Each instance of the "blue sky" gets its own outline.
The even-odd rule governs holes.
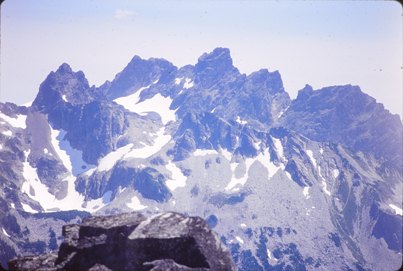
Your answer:
[[[74,70],[82,70],[91,84],[100,85],[106,80],[112,80],[116,74],[121,71],[135,54],[144,58],[155,57],[165,58],[177,66],[196,63],[199,56],[218,47],[230,47],[234,65],[247,74],[262,68],[280,71],[286,89],[293,98],[305,84],[310,84],[315,88],[346,84],[360,85],[361,89],[381,102],[392,112],[402,114],[402,9],[399,3],[394,1],[274,1],[257,0],[239,1],[203,1],[167,0],[163,1],[109,0],[6,0],[1,6],[1,67],[0,100],[15,102],[21,104],[33,100],[41,83],[50,71],[56,69],[63,62],[69,63]]]

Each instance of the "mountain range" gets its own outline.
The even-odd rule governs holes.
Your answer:
[[[197,63],[179,68],[165,59],[134,57],[114,79],[99,86],[90,86],[82,71],[74,72],[66,62],[50,73],[40,86],[37,96],[30,106],[20,106],[10,103],[0,103],[0,263],[4,266],[13,257],[56,250],[62,241],[61,225],[77,223],[91,214],[106,215],[135,211],[151,214],[172,211],[204,218],[230,252],[238,270],[396,270],[402,265],[402,142],[403,128],[400,116],[392,114],[373,98],[362,92],[358,86],[344,85],[314,89],[307,84],[292,100],[284,88],[280,73],[263,69],[247,75],[240,72],[233,64],[229,49],[217,48],[200,56]]]

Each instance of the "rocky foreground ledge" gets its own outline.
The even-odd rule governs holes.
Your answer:
[[[221,244],[219,240],[209,228],[204,220],[198,217],[189,217],[176,213],[163,213],[148,218],[140,213],[128,213],[110,216],[97,216],[86,218],[79,224],[67,225],[63,227],[64,242],[60,246],[58,253],[30,256],[16,259],[9,261],[9,269],[17,271],[39,270],[44,271],[69,270],[77,271],[81,270],[102,271],[111,270],[160,271],[175,270],[198,271],[210,270],[219,271],[236,270],[229,253]]]

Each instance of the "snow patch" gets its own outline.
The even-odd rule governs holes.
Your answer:
[[[252,143],[256,151],[257,149],[257,151],[261,150],[261,141],[256,141],[258,142],[252,141]]]
[[[31,166],[27,160],[23,164],[23,174],[25,181],[21,187],[21,191],[26,194],[32,199],[38,202],[46,212],[50,212],[60,210],[83,210],[91,212],[97,211],[111,201],[112,191],[106,192],[101,198],[85,202],[84,197],[75,190],[75,185],[76,177],[71,174],[71,173],[74,168],[66,151],[61,149],[62,143],[64,141],[59,141],[58,139],[61,132],[56,130],[51,129],[51,141],[55,151],[70,174],[67,175],[63,180],[67,185],[66,197],[60,200],[48,191],[48,187],[41,182],[37,174],[36,169]],[[110,160],[106,159],[99,165],[102,170],[114,165],[106,165],[108,161],[111,163],[115,162],[114,156]],[[23,209],[28,212],[33,213],[37,213],[28,204],[23,205]],[[86,171],[85,174],[89,172],[93,173],[95,168]],[[25,152],[25,157],[29,157],[29,152]]]
[[[282,144],[280,139],[273,137],[271,137],[274,144],[275,149],[277,153],[279,160],[283,160],[285,159],[284,154],[284,152]]]
[[[193,154],[195,156],[201,156],[212,155],[217,154],[219,153],[215,150],[200,149],[196,149]]]
[[[280,166],[276,166],[271,160],[270,162],[270,154],[268,149],[267,149],[257,155],[256,160],[258,161],[267,169],[268,173],[268,179],[272,178],[277,172],[281,167]]]
[[[394,210],[396,215],[398,215],[403,216],[403,210],[395,205],[391,204],[389,204],[389,207],[393,209]]]
[[[14,203],[10,203],[11,208],[15,209],[15,204]]]
[[[49,125],[51,133],[51,142],[53,147],[56,152],[57,155],[60,159],[65,167],[68,171],[72,172],[72,167],[71,163],[70,158],[66,151],[61,149],[59,140],[60,138],[60,131],[54,129]]]
[[[244,244],[244,243],[243,239],[238,236],[235,237],[238,242],[242,244]]]
[[[25,212],[32,213],[38,213],[37,211],[32,208],[27,204],[23,203],[21,203],[22,206]]]
[[[237,116],[236,122],[242,125],[244,125],[248,123],[248,122],[241,119],[240,116]]]
[[[83,207],[84,197],[75,190],[75,183],[76,179],[72,173],[75,172],[76,162],[71,160],[68,152],[74,153],[68,142],[59,138],[63,137],[64,131],[53,130],[50,126],[51,134],[51,142],[54,149],[57,155],[61,160],[66,169],[71,173],[63,179],[67,184],[67,196],[60,200],[54,199],[50,201],[46,201],[42,199],[38,201],[45,210],[50,211],[56,208],[63,210],[86,210],[91,212],[93,210],[88,210]],[[51,195],[47,195],[50,198],[55,196]],[[81,153],[77,156],[81,157]],[[72,155],[73,158],[76,155]]]
[[[16,128],[26,129],[26,120],[27,116],[25,115],[18,114],[16,118],[14,118],[10,117],[2,113],[0,113],[0,118],[1,118],[12,126]]]
[[[327,188],[327,183],[324,181],[322,181],[322,186],[323,190],[325,193],[326,194],[329,196],[331,196],[331,194],[329,190]]]
[[[320,148],[319,150],[321,155],[323,155],[324,151],[323,148]]]
[[[186,185],[187,178],[182,172],[175,164],[170,161],[166,166],[166,169],[170,171],[171,173],[171,177],[170,179],[166,181],[166,186],[172,191],[180,187],[185,187]]]
[[[178,85],[180,84],[183,79],[184,78],[175,78],[175,84]]]
[[[86,176],[90,176],[98,169],[96,168],[92,168],[83,173],[85,177]]]
[[[338,177],[340,173],[338,169],[333,169],[333,177],[336,178]]]
[[[147,206],[141,204],[141,203],[137,196],[133,196],[130,201],[131,202],[126,203],[126,206],[130,208],[135,211],[139,211],[147,208]]]
[[[322,180],[322,188],[325,193],[326,194],[330,196],[331,196],[331,192],[327,189],[327,184],[325,179],[321,174],[321,168],[319,165],[318,170],[318,174],[319,176]]]
[[[242,186],[246,183],[249,176],[249,170],[251,166],[255,161],[255,159],[251,158],[247,158],[245,159],[245,163],[246,169],[244,175],[241,177],[240,178],[234,177],[235,173],[235,170],[237,166],[237,163],[232,163],[230,164],[232,172],[232,176],[231,180],[225,188],[226,191],[229,191],[234,189],[237,185],[241,185]]]
[[[64,139],[66,134],[65,130],[55,130],[51,128],[51,138],[52,144],[57,153],[59,157],[63,162],[64,166],[75,176],[77,176],[90,168],[95,166],[90,165],[83,161],[82,156],[82,150],[77,150],[71,147],[70,142]],[[48,149],[44,149],[44,154],[48,153]]]
[[[194,86],[194,85],[193,81],[189,78],[185,78],[185,82],[183,86],[183,88],[188,89]]]
[[[11,130],[6,130],[8,131],[4,131],[1,133],[7,136],[11,137],[13,133],[12,132]]]
[[[126,155],[127,155],[133,146],[133,144],[128,144],[114,151],[109,153],[99,161],[98,168],[97,170],[102,172],[103,171],[107,171],[111,170],[116,163]]]
[[[269,249],[267,247],[266,251],[267,249],[267,255],[270,260],[272,259],[271,253]]]
[[[36,169],[32,167],[27,160],[23,164],[23,176],[25,180],[21,187],[21,192],[26,194],[32,199],[40,203],[44,209],[50,208],[54,207],[52,203],[55,201],[55,196],[48,192],[47,186],[40,182]],[[28,158],[30,151],[24,153],[26,158]]]
[[[176,119],[175,114],[176,110],[171,110],[169,109],[172,102],[172,99],[169,97],[164,97],[160,94],[159,93],[154,96],[153,97],[138,104],[136,106],[135,110],[138,112],[135,112],[141,115],[145,115],[148,112],[155,112],[160,115],[161,119],[161,120],[164,125],[171,121],[175,121]]]
[[[241,223],[240,225],[242,229],[243,227],[243,229],[247,227],[248,226],[244,223]]]
[[[135,112],[134,110],[135,105],[140,101],[140,95],[143,90],[148,89],[151,85],[151,84],[145,87],[142,87],[139,89],[133,94],[123,97],[118,98],[113,101],[120,105],[121,105],[127,109],[127,110]]]
[[[285,171],[284,171],[288,179],[294,182],[296,181],[294,179],[293,181],[291,174],[289,172]]]
[[[220,152],[221,154],[226,160],[231,161],[232,159],[232,153],[225,149],[220,149]]]
[[[4,149],[3,148],[3,147],[0,143],[0,150]]]
[[[23,164],[23,174],[25,181],[21,188],[21,192],[25,193],[32,199],[38,202],[42,207],[46,211],[54,211],[55,209],[64,210],[74,210],[72,209],[82,210],[81,204],[85,198],[75,190],[75,177],[70,174],[64,180],[67,184],[67,193],[66,197],[60,200],[56,199],[55,196],[49,193],[47,186],[40,182],[40,180],[37,174],[36,169],[31,166],[27,160]],[[25,156],[28,158],[29,152],[25,152]],[[32,190],[35,193],[31,193]]]
[[[140,102],[140,95],[143,90],[148,88],[152,85],[141,88],[131,95],[124,97],[118,98],[114,100],[117,104],[122,105],[126,109],[132,112],[136,113],[140,115],[145,115],[150,112],[154,112],[158,114],[161,118],[161,120],[164,125],[171,121],[175,121],[176,119],[175,114],[176,110],[170,110],[169,108],[173,100],[169,97],[164,97],[159,93],[155,95],[151,98]],[[156,82],[152,83],[155,84]]]
[[[153,155],[158,152],[167,144],[168,144],[172,137],[168,134],[164,134],[165,132],[165,128],[163,127],[155,134],[156,138],[154,140],[154,144],[152,145],[148,145],[141,148],[135,149],[137,148],[132,148],[128,153],[124,155],[124,159],[139,158],[147,158]]]
[[[282,117],[281,116],[289,109],[289,106],[288,106],[282,111],[280,111],[277,117],[278,119]]]
[[[306,152],[311,161],[315,168],[317,167],[317,163],[316,160],[313,155],[313,151],[312,150],[308,150],[307,148]]]
[[[2,230],[2,231],[5,236],[10,237],[11,237],[6,231],[3,227]]]
[[[310,198],[309,189],[311,188],[307,186],[303,188],[303,192],[302,192],[305,198],[308,199]]]
[[[64,102],[68,102],[66,95],[64,94],[63,96],[62,94],[62,98]]]

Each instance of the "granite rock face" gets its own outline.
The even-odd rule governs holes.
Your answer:
[[[46,254],[15,259],[9,262],[9,269],[17,271],[40,270],[48,271],[55,270],[135,270],[139,271],[158,270],[235,270],[230,254],[222,246],[219,240],[209,228],[204,220],[198,217],[188,217],[178,213],[161,213],[148,218],[140,213],[127,213],[109,216],[97,216],[85,218],[81,224],[74,224],[63,226],[63,232],[64,240],[57,254]]]

